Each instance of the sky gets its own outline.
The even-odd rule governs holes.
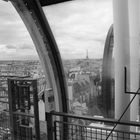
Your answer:
[[[107,33],[110,26],[113,22],[112,11],[112,0],[74,0],[76,1],[67,2],[55,5],[49,6],[43,8],[45,14],[48,20],[57,43],[60,51],[61,57],[64,59],[68,59],[85,58],[87,50],[89,54],[89,58],[102,58],[103,54],[104,45]],[[0,60],[11,59],[9,60],[26,59],[37,59],[37,53],[34,45],[28,32],[26,28],[15,9],[13,7],[10,2],[0,1]]]

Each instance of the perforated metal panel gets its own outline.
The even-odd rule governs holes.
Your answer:
[[[8,89],[9,105],[10,121],[11,131],[11,135],[13,140],[40,140],[40,133],[39,122],[38,103],[37,80],[23,79],[16,79],[12,78],[14,79],[8,79]]]

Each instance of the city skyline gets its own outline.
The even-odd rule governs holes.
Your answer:
[[[56,5],[45,7],[43,8],[49,22],[54,35],[61,53],[62,59],[70,59],[85,58],[87,48],[89,52],[89,58],[102,58],[104,46],[105,41],[107,32],[113,20],[112,17],[112,0],[75,0],[77,1],[68,2]],[[30,37],[21,19],[12,6],[10,2],[1,1],[0,4],[0,51],[0,60],[4,59],[27,59],[29,58],[36,59],[37,53]]]

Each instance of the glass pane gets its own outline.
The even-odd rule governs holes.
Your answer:
[[[108,1],[102,0],[99,1],[95,0],[77,0],[73,1],[67,2],[45,7],[43,9],[46,16],[48,20],[55,38],[60,51],[66,76],[66,79],[68,88],[69,104],[69,112],[74,113],[81,115],[86,115],[97,116],[101,117],[105,116],[105,112],[102,107],[103,107],[102,96],[102,69],[103,57],[105,42],[108,31],[110,27],[113,22],[112,13],[112,0],[106,0]]]
[[[6,135],[9,137],[6,139],[11,139],[11,132],[10,128],[14,128],[12,130],[16,135],[17,139],[22,139],[22,136],[27,136],[26,139],[36,136],[35,129],[35,122],[34,105],[37,105],[39,109],[39,114],[41,137],[46,137],[46,132],[47,132],[46,128],[45,117],[45,106],[44,101],[43,92],[45,92],[46,85],[46,81],[45,77],[36,49],[28,32],[23,22],[14,8],[10,2],[0,1],[0,130],[1,128],[0,136],[5,139]],[[8,94],[8,90],[7,79],[9,78],[14,78],[15,80],[14,85],[11,84],[10,88],[13,92],[11,102],[16,104],[16,111],[25,114],[25,116],[18,114],[13,115],[16,122],[10,127],[9,113]],[[33,81],[31,82],[34,78],[37,80],[37,97],[38,102],[34,102],[35,97],[33,96],[36,88]],[[19,77],[21,81],[22,79],[27,80],[27,82],[19,82]],[[15,84],[17,86],[14,88]],[[15,93],[15,98],[13,97]],[[21,133],[19,138],[19,133]],[[21,108],[22,105],[22,110]]]

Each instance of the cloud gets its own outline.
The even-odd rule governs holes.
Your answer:
[[[33,47],[26,45],[28,44],[23,44],[22,47],[18,46],[11,45],[7,45],[3,44],[4,45],[0,45],[0,60],[6,60],[10,59],[11,60],[15,60],[20,59],[18,60],[29,59],[38,59],[38,56],[36,51],[34,47],[32,46]]]
[[[17,47],[13,45],[6,45],[5,47],[8,49],[16,49]]]
[[[62,56],[67,59],[74,58],[84,58],[87,48],[89,51],[89,55],[92,57],[102,57],[105,39],[108,30],[113,21],[112,16],[112,5],[111,0],[77,0],[55,5],[49,6],[44,8],[44,11],[50,24],[52,30],[56,40]],[[37,55],[34,45],[30,36],[26,28],[15,9],[13,7],[10,2],[0,1],[0,53],[1,57],[6,58],[6,54],[8,54],[10,59],[12,56],[16,58],[20,57],[26,57],[30,55]]]
[[[112,14],[112,5],[111,0],[78,0],[76,1],[68,2],[64,4],[60,4],[44,8],[45,13],[47,16],[49,22],[58,45],[60,49],[60,51],[63,57],[72,58],[74,57],[81,58],[85,57],[85,50],[88,49],[88,51],[93,53],[89,56],[98,58],[103,56],[104,45],[107,33],[109,28],[113,21]],[[71,51],[64,51],[67,49]]]
[[[30,49],[32,49],[36,48],[32,45],[34,44],[24,44],[20,46],[19,49],[24,49],[22,50],[28,49],[26,50]]]
[[[8,2],[0,1],[0,43],[3,44],[13,44],[18,46],[21,42],[22,44],[26,42],[26,43],[28,42],[30,43],[31,41],[32,43],[31,38],[23,22],[18,14],[10,2]]]

